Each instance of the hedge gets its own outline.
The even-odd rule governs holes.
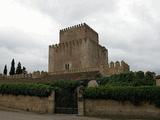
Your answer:
[[[84,97],[90,99],[99,99],[114,100],[123,102],[124,101],[129,101],[135,105],[138,105],[143,102],[147,102],[151,104],[153,104],[158,107],[160,107],[160,87],[152,86],[143,86],[139,87],[125,86],[122,87],[118,86],[110,87],[112,86],[98,86],[100,87],[90,88],[86,88],[84,93]]]
[[[53,88],[54,87],[50,87],[49,85],[40,84],[36,84],[30,83],[32,84],[25,84],[21,83],[19,84],[0,84],[0,94],[5,94],[20,95],[26,95],[33,96],[44,97],[48,97],[50,95]]]
[[[140,86],[149,85],[154,86],[156,83],[154,79],[154,73],[152,72],[147,72],[145,73],[141,71],[137,71],[139,72],[134,72],[122,73],[117,75],[113,75],[109,77],[102,77],[98,79],[97,78],[97,82],[101,85],[105,85],[120,86]]]
[[[69,80],[59,80],[55,81],[51,83],[45,84],[57,89],[60,88],[71,89],[75,89],[78,85],[79,87],[80,82],[79,84],[79,81]]]
[[[38,96],[41,97],[48,97],[51,93],[52,90],[61,89],[72,90],[76,88],[80,83],[78,81],[74,81],[68,80],[69,81],[63,80],[57,80],[59,81],[55,81],[52,83],[46,83],[48,84],[42,83],[44,84],[40,83],[25,83],[9,84],[0,84],[0,94],[4,94],[21,95]]]

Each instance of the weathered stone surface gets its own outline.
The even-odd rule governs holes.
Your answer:
[[[156,79],[156,86],[160,86],[160,79]]]
[[[42,113],[54,113],[54,91],[51,95],[51,96],[44,98],[46,97],[42,97],[28,96],[24,96],[20,95],[16,96],[12,95],[0,95],[0,106],[11,108],[23,110],[35,112]]]
[[[96,80],[92,80],[88,82],[88,87],[97,87],[98,86],[98,82],[97,84]]]
[[[115,117],[117,116],[133,118],[160,118],[160,109],[154,106],[147,103],[144,103],[140,105],[136,106],[132,104],[131,103],[126,101],[127,102],[121,102],[110,100],[93,100],[85,99],[85,103],[84,105],[85,111],[85,115],[92,116],[115,116]]]
[[[83,95],[84,91],[84,86],[79,86],[77,89],[78,101],[77,99],[78,103],[78,114],[79,116],[83,116],[84,114],[84,99]]]
[[[100,118],[87,117],[74,115],[54,114],[39,114],[28,112],[19,111],[19,112],[4,111],[0,111],[0,119],[3,120],[113,120],[111,119],[106,119],[108,118],[104,119]]]
[[[57,73],[70,73],[81,71],[79,72],[92,71],[100,71],[102,75],[107,75],[116,74],[129,71],[129,65],[122,61],[120,65],[120,62],[113,63],[109,67],[108,60],[108,50],[104,47],[99,44],[99,42],[98,33],[96,32],[86,24],[84,24],[86,23],[74,26],[60,30],[60,40],[59,44],[49,46],[49,61],[48,70],[50,74]]]

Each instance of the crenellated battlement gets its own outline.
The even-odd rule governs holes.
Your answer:
[[[0,79],[27,79],[38,78],[42,78],[48,76],[48,73],[43,71],[39,72],[41,71],[35,71],[32,73],[24,74],[20,74],[8,75],[4,75],[0,74]]]
[[[122,60],[121,62],[117,61],[115,62],[111,61],[109,65],[109,68],[128,68],[129,66],[127,63]]]
[[[57,50],[64,49],[68,47],[68,48],[73,47],[77,47],[83,43],[84,43],[88,40],[84,39],[77,39],[79,40],[70,41],[66,42],[53,45],[50,45],[49,48],[52,48]]]
[[[76,29],[87,28],[85,29],[90,30],[98,34],[98,33],[85,23],[81,23],[81,24],[71,26],[60,30],[60,32],[68,32]]]
[[[98,42],[98,33],[90,27],[85,23],[81,24],[80,24],[65,28],[65,29],[60,30],[60,43],[62,43],[70,41],[74,41],[79,39],[83,39],[87,38],[92,40],[96,42]]]
[[[99,37],[97,32],[90,27],[85,23],[81,23],[81,24],[76,25],[62,29],[59,33],[60,41],[58,44],[52,45],[49,46],[49,73],[57,74],[58,73],[68,73],[72,72],[74,73],[78,71],[83,71],[87,70],[91,71],[96,69],[89,69],[92,68],[96,68],[100,73],[104,75],[108,75],[117,74],[130,71],[129,70],[129,65],[123,61],[119,61],[108,63],[108,49],[107,49],[99,44]]]
[[[114,74],[118,74],[126,72],[130,71],[128,70],[130,69],[128,64],[122,60],[121,62],[117,61],[115,62],[111,61],[107,67],[106,70],[106,74],[110,75]]]
[[[75,29],[79,28],[78,29],[82,27],[84,27],[85,23],[81,23],[81,24],[76,25],[65,28],[60,30],[60,32],[68,32],[70,30]]]

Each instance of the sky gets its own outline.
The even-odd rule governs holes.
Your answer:
[[[14,57],[16,64],[20,61],[23,67],[24,65],[28,71],[31,72],[39,70],[47,71],[48,67],[48,45],[59,43],[59,30],[70,26],[82,23],[86,23],[96,31],[99,33],[100,44],[104,46],[108,49],[109,53],[109,62],[120,60],[118,61],[124,60],[129,64],[132,71],[137,71],[141,70],[146,71],[153,71],[160,75],[160,6],[159,8],[160,0],[79,0],[12,0],[0,0],[0,69],[0,73],[3,73],[4,65],[7,64],[9,72],[11,61]]]

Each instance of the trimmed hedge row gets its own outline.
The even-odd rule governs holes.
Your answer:
[[[26,95],[33,96],[44,97],[48,97],[50,95],[53,88],[47,85],[41,84],[36,84],[30,83],[32,84],[0,84],[0,94],[5,94],[20,95]]]
[[[154,79],[154,77],[155,73],[151,72],[147,72],[145,73],[141,71],[137,71],[139,72],[134,72],[122,73],[117,75],[113,75],[109,77],[102,77],[98,79],[97,78],[97,82],[101,85],[105,85],[120,86],[140,86],[149,85],[154,86],[156,83]]]
[[[60,88],[73,89],[75,89],[78,85],[79,87],[80,82],[79,84],[79,81],[69,80],[59,80],[55,81],[52,83],[45,84],[57,89]]]
[[[86,88],[84,94],[85,98],[92,99],[99,99],[114,100],[123,102],[124,101],[129,101],[135,105],[138,105],[143,102],[147,102],[151,104],[153,104],[158,107],[160,107],[160,87],[152,86],[147,86],[135,87],[127,86],[123,87],[117,86],[113,87],[109,86],[99,86],[101,87],[91,88]]]
[[[27,95],[31,96],[48,97],[50,95],[52,90],[61,89],[66,89],[71,90],[76,88],[79,84],[79,82],[77,81],[70,81],[60,80],[58,81],[54,81],[56,82],[46,84],[34,83],[28,83],[24,84],[26,83],[9,84],[0,84],[0,94],[4,94],[19,95]]]

